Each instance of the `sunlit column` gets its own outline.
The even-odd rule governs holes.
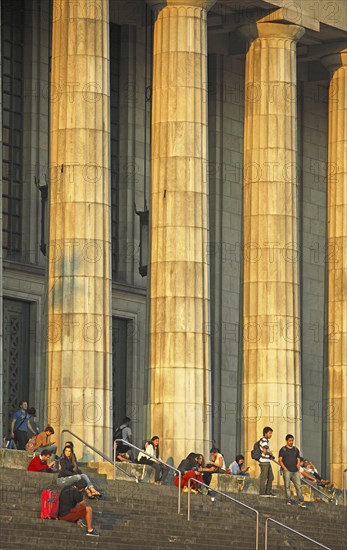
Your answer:
[[[48,367],[49,420],[58,431],[64,428],[70,429],[99,449],[109,450],[110,418],[110,372],[111,358],[110,329],[111,313],[110,290],[110,175],[109,149],[110,145],[108,11],[108,0],[64,2],[53,0],[53,25],[50,127],[50,161],[51,165],[50,200],[49,276],[48,287]],[[84,449],[85,458],[89,451]]]

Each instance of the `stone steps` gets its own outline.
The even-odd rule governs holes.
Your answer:
[[[40,550],[52,545],[52,536],[56,550],[64,550],[68,547],[78,548],[82,545],[87,550],[101,546],[106,550],[117,549],[183,548],[191,550],[219,548],[237,548],[247,550],[254,548],[255,538],[255,515],[217,495],[215,503],[208,496],[191,495],[191,522],[187,522],[187,495],[182,493],[182,515],[177,516],[177,488],[168,486],[158,487],[151,484],[108,480],[98,478],[98,485],[105,493],[105,498],[99,501],[89,501],[93,508],[95,526],[103,535],[98,539],[88,539],[77,526],[66,523],[39,519],[41,492],[45,487],[60,491],[56,484],[56,476],[16,470],[1,469],[1,482],[0,527],[1,531],[0,550],[16,550],[25,546],[26,550]],[[284,499],[261,499],[255,495],[242,494],[232,495],[237,500],[258,509],[260,514],[260,550],[262,550],[265,519],[269,516],[321,542],[334,550],[345,550],[346,530],[346,510],[339,506],[311,503],[306,510],[287,506]],[[269,550],[281,550],[286,547],[301,550],[318,547],[270,523],[269,529],[270,541]]]

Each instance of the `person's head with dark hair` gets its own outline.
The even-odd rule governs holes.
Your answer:
[[[44,459],[48,460],[48,459],[51,455],[51,451],[47,450],[48,449],[43,449],[40,454],[41,458]]]
[[[53,427],[49,425],[47,425],[44,431],[45,431],[47,435],[53,435],[55,433]]]
[[[286,438],[286,446],[290,448],[293,447],[294,443],[294,436],[291,434],[287,434],[285,440]]]
[[[87,486],[87,481],[86,483],[85,479],[79,479],[75,484],[75,486],[80,492],[84,490]]]
[[[28,411],[28,414],[32,416],[36,416],[36,409],[34,407],[30,407]]]
[[[267,426],[265,428],[264,426],[263,432],[263,436],[267,438],[268,439],[270,439],[271,438],[273,433],[273,429],[271,427]]]
[[[219,453],[219,452],[218,448],[214,447],[213,446],[210,450],[211,455],[213,453]]]
[[[159,446],[159,436],[156,435],[151,438],[151,443],[155,452],[156,459],[157,457],[158,459],[160,455]]]
[[[151,440],[145,440],[143,446],[143,450],[145,451],[147,449],[148,445],[152,444],[151,443]]]
[[[235,461],[238,463],[236,464],[242,465],[244,462],[244,456],[241,454],[240,454],[236,456]]]
[[[197,454],[196,457],[196,461],[198,465],[198,466],[203,468],[205,467],[205,463],[204,458],[202,454]]]
[[[123,420],[122,424],[124,424],[128,425],[131,421],[132,420],[128,417],[124,417]]]
[[[196,459],[198,455],[194,452],[190,452],[187,456],[186,458],[193,467],[196,463]]]
[[[72,450],[74,447],[74,445],[72,441],[67,441],[64,446],[64,447],[68,447],[67,446],[71,448]]]
[[[19,402],[19,409],[25,410],[25,412],[28,408],[28,404],[27,401],[23,400]]]

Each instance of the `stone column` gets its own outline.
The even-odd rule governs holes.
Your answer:
[[[110,326],[111,322],[110,231],[110,154],[108,7],[108,0],[64,2],[53,0],[53,25],[50,127],[50,161],[51,165],[48,303],[48,377],[49,419],[56,430],[68,428],[97,448],[109,452],[110,436],[110,379],[111,357]],[[84,449],[84,459],[91,453],[88,449]],[[59,441],[59,432],[54,439]]]
[[[328,354],[329,358],[328,369],[328,402],[326,423],[328,431],[327,443],[330,468],[329,477],[337,486],[342,487],[342,470],[347,467],[347,325],[347,171],[347,48],[339,53],[322,58],[323,63],[329,68],[331,75],[329,94],[328,182],[328,332]]]
[[[151,434],[162,437],[161,453],[164,458],[173,457],[176,463],[192,449],[206,453],[210,444],[210,359],[209,336],[209,269],[207,253],[208,236],[207,125],[207,10],[214,2],[191,0],[171,0],[160,2],[153,0],[150,4],[157,8],[154,29],[153,103],[152,120],[152,180],[151,203],[150,322],[150,386],[149,409],[151,420]]]
[[[246,59],[244,161],[244,321],[243,329],[244,357],[243,399],[244,449],[248,453],[266,425],[273,427],[272,447],[277,453],[288,431],[296,436],[296,445],[300,446],[300,371],[299,306],[297,212],[297,119],[296,96],[296,41],[304,34],[304,28],[289,24],[257,23],[255,35],[249,47]]]

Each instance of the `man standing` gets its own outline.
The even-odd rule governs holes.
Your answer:
[[[285,492],[288,506],[292,504],[290,488],[290,482],[292,481],[295,487],[298,501],[298,506],[302,508],[306,508],[302,494],[300,476],[300,452],[294,445],[294,436],[290,434],[286,434],[286,445],[281,448],[279,452],[279,461],[283,472]]]
[[[92,526],[92,508],[84,502],[82,493],[87,485],[85,480],[81,479],[75,483],[75,485],[64,487],[60,494],[59,501],[59,509],[58,516],[59,520],[74,522],[78,524],[82,528],[87,528],[86,536],[100,536]],[[87,523],[83,522],[84,517]]]
[[[260,496],[265,497],[276,497],[272,492],[272,485],[274,477],[271,464],[271,460],[274,459],[273,453],[271,451],[269,445],[269,441],[271,438],[273,433],[273,429],[268,426],[263,429],[263,437],[260,439],[259,444],[261,451],[261,455],[259,459],[260,473]]]
[[[25,450],[25,446],[28,440],[28,422],[29,416],[27,412],[28,407],[28,403],[25,401],[21,401],[19,404],[19,409],[13,416],[11,424],[11,438],[15,439],[18,450]]]

